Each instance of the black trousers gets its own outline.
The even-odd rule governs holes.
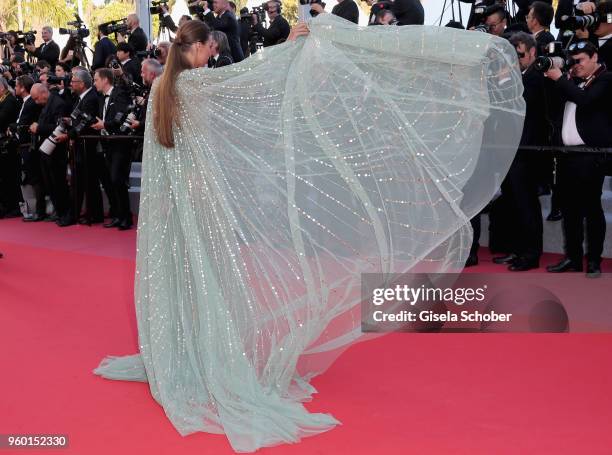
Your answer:
[[[66,146],[58,145],[51,155],[41,153],[40,160],[42,175],[45,186],[49,194],[55,209],[56,215],[61,218],[72,215],[71,211],[68,184],[67,183],[67,153]]]
[[[21,158],[17,148],[11,148],[5,153],[0,153],[0,213],[8,212],[19,209],[19,203],[22,200],[20,184],[21,180]]]
[[[601,201],[602,189],[604,178],[604,167],[603,158],[596,154],[584,153],[576,153],[558,158],[559,171],[561,175],[561,208],[563,216],[563,225],[565,240],[565,250],[567,258],[577,263],[582,263],[583,256],[584,224],[586,219],[587,260],[600,264],[606,229],[606,223]]]
[[[123,221],[132,222],[132,214],[130,209],[129,194],[129,176],[131,168],[132,156],[131,142],[115,141],[110,143],[106,147],[106,155],[107,165],[110,172],[110,180],[114,201],[113,200],[114,209],[111,215]]]
[[[76,217],[80,215],[84,199],[86,203],[85,216],[91,220],[100,221],[104,218],[102,197],[100,189],[100,162],[104,163],[96,149],[98,141],[82,141],[77,139],[75,146],[74,164],[71,170],[71,187],[73,192],[72,197],[75,204],[74,212]]]
[[[503,196],[505,200],[508,219],[508,233],[510,246],[510,252],[530,261],[538,261],[542,253],[543,245],[543,223],[540,204],[538,196],[538,186],[541,173],[537,156],[538,152],[519,150],[516,155],[501,186]]]
[[[48,189],[45,185],[42,173],[41,162],[41,155],[44,155],[37,149],[30,148],[21,148],[22,160],[22,165],[24,176],[22,183],[24,185],[31,185],[33,188],[36,200],[36,205],[35,210],[37,215],[41,217],[46,217],[46,202],[45,197],[48,193]]]

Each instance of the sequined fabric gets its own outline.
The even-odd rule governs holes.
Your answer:
[[[200,69],[183,72],[178,79],[180,124],[175,128],[175,149],[165,149],[155,142],[151,123],[146,123],[135,288],[140,354],[106,358],[94,372],[106,378],[148,382],[152,394],[181,435],[197,432],[225,433],[235,452],[249,452],[265,446],[291,442],[331,429],[340,422],[328,414],[308,412],[303,404],[315,391],[308,380],[325,370],[340,351],[360,338],[360,274],[364,272],[401,272],[422,267],[438,272],[462,267],[472,242],[469,219],[491,199],[515,155],[523,120],[522,82],[511,44],[487,34],[432,27],[359,27],[326,13],[312,21],[309,37],[263,50],[238,64],[218,69]]]

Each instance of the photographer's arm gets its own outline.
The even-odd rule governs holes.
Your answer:
[[[610,83],[601,83],[595,84],[588,89],[590,90],[583,90],[563,75],[556,80],[555,86],[566,99],[574,103],[578,106],[584,107],[588,107],[595,104],[610,95],[606,93],[610,91]],[[552,70],[546,73],[549,78]]]
[[[265,29],[260,22],[256,22],[258,23],[254,26],[254,30],[261,34],[265,39],[270,41],[277,42],[282,36],[282,32],[275,22],[271,24],[270,28]]]

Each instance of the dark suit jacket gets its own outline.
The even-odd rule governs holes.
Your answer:
[[[145,51],[148,43],[148,39],[144,31],[141,27],[137,27],[130,35],[127,41],[133,47],[135,52],[140,52]]]
[[[612,68],[612,40],[608,39],[598,50],[599,62],[605,64],[608,69]]]
[[[161,25],[167,28],[174,33],[178,30],[178,26],[175,23],[170,14],[166,14],[162,16],[161,21]]]
[[[104,122],[105,130],[111,134],[118,134],[120,133],[119,129],[122,123],[116,123],[116,114],[121,113],[126,114],[130,103],[130,100],[124,91],[113,88],[108,102],[106,114],[104,118]],[[105,101],[104,95],[99,98],[99,110],[97,116],[102,119]]]
[[[523,75],[522,79],[524,88],[523,94],[526,104],[526,112],[520,145],[532,146],[545,145],[549,143],[550,134],[548,104],[546,97],[546,90],[545,85],[547,80],[542,73],[531,66]]]
[[[536,36],[537,51],[537,55],[540,56],[547,54],[546,49],[547,45],[551,42],[555,41],[554,37],[549,31],[545,30],[541,32]]]
[[[85,96],[82,101],[77,95],[76,99],[76,103],[74,107],[88,114],[93,117],[94,121],[97,116],[99,116],[99,98],[97,93],[95,87],[92,87],[90,91]],[[81,131],[81,135],[99,135],[100,132],[90,127],[86,127]],[[71,138],[75,138],[75,134],[74,130],[70,130]]]
[[[57,43],[52,40],[45,44],[38,47],[33,54],[39,60],[45,60],[54,68],[59,58],[60,53],[60,49]]]
[[[35,103],[34,99],[30,97],[25,103],[22,110],[20,115],[17,120],[17,124],[20,126],[28,126],[38,121],[39,116],[41,111],[41,107]],[[27,133],[23,133],[19,135],[19,142],[22,144],[28,143],[31,137],[29,131]]]
[[[18,100],[10,92],[5,99],[0,103],[0,132],[5,133],[7,129],[10,124],[16,121],[20,106]]]
[[[46,104],[41,111],[38,121],[38,127],[37,131],[38,141],[39,146],[45,139],[51,135],[58,123],[59,119],[67,115],[68,107],[63,99],[56,92],[51,92]],[[66,142],[58,144],[58,147],[66,147],[67,143]]]
[[[140,85],[142,84],[141,71],[141,63],[136,59],[132,58],[123,64],[122,65],[123,72],[129,76],[132,81]]]
[[[399,25],[424,25],[424,8],[419,0],[395,0],[391,7],[391,10],[395,15]]]
[[[99,68],[105,67],[106,59],[111,55],[116,53],[116,46],[108,37],[104,37],[96,43],[94,47],[94,53],[91,68],[94,71]]]
[[[240,43],[238,24],[234,14],[230,11],[226,11],[216,18],[212,12],[210,12],[204,16],[204,21],[212,28],[224,32],[228,39],[233,60],[236,63],[242,61],[244,57]]]
[[[609,101],[612,97],[612,73],[603,70],[586,88],[581,89],[576,82],[568,79],[564,75],[554,84],[564,102],[570,101],[576,103],[576,125],[580,136],[587,146],[596,147],[612,147],[612,138],[610,132],[612,128],[612,105]]]
[[[354,23],[357,24],[359,19],[359,9],[356,3],[352,0],[344,0],[334,6],[331,13]]]
[[[264,28],[262,24],[258,23],[254,28],[263,38],[263,46],[265,47],[275,45],[284,42],[287,38],[290,32],[290,27],[286,19],[281,16],[279,16],[271,23],[269,28]]]
[[[212,57],[209,62],[209,67],[212,68],[218,68],[232,64],[233,62],[231,55],[232,54],[225,53],[221,53],[216,60]]]

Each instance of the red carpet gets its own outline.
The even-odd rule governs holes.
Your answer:
[[[306,439],[298,444],[261,450],[271,454],[612,454],[612,395],[612,334],[527,335],[514,334],[393,334],[353,346],[323,375],[312,381],[319,392],[307,408],[331,413],[344,424],[327,433]],[[25,225],[18,220],[0,220],[0,251],[6,255],[0,262],[0,335],[2,370],[0,402],[0,433],[60,433],[69,435],[70,448],[62,450],[0,450],[1,453],[104,455],[113,454],[232,454],[226,439],[223,435],[197,434],[183,438],[174,429],[144,384],[107,381],[91,373],[105,355],[137,352],[136,329],[132,295],[135,233],[78,226],[61,229],[47,222]],[[480,271],[493,269],[483,251]],[[549,255],[542,264],[557,260]],[[609,260],[603,270],[612,270]]]

